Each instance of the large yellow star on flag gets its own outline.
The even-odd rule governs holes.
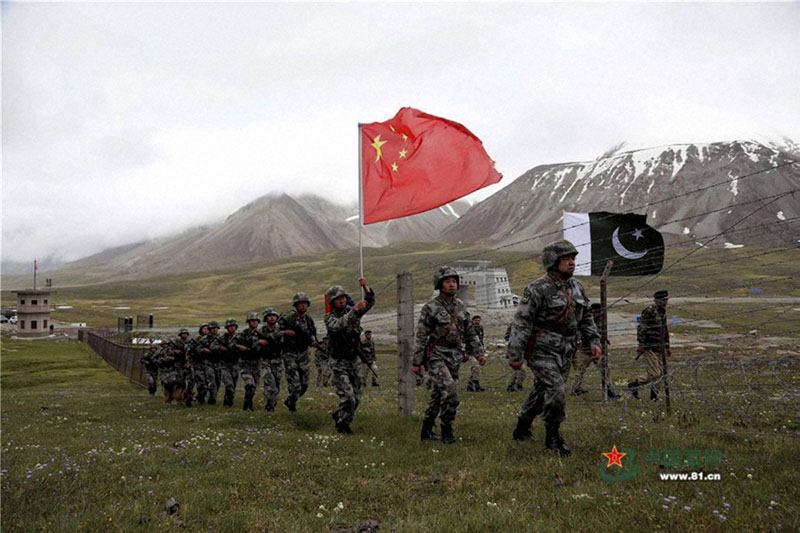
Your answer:
[[[619,452],[614,444],[612,451],[609,453],[603,453],[602,455],[608,459],[608,463],[606,467],[607,468],[613,465],[616,465],[622,467],[621,460],[627,454],[624,452]]]
[[[373,140],[372,146],[376,151],[376,162],[380,161],[382,157],[382,151],[381,147],[389,141],[381,141],[381,136],[379,133]]]

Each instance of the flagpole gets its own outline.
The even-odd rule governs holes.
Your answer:
[[[363,265],[363,248],[362,239],[363,217],[363,156],[362,152],[363,148],[362,135],[362,125],[359,121],[358,126],[358,176],[359,208],[359,248],[360,270],[360,277],[363,277],[364,272]],[[361,293],[363,298],[364,294],[364,290],[362,286]]]

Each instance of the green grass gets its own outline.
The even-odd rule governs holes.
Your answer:
[[[289,310],[292,296],[298,289],[308,292],[312,299],[311,314],[320,320],[323,312],[322,293],[333,284],[342,284],[355,291],[358,268],[358,250],[347,250],[313,256],[235,265],[209,272],[114,280],[86,285],[65,286],[70,278],[61,279],[55,275],[57,290],[51,300],[57,305],[71,305],[72,309],[53,312],[53,319],[65,322],[85,322],[91,327],[116,327],[116,317],[155,314],[157,325],[188,324],[231,316],[242,318],[249,311],[275,307],[281,311]],[[667,288],[672,295],[733,296],[751,296],[750,288],[763,288],[762,296],[800,296],[800,278],[796,264],[800,263],[800,249],[757,255],[772,251],[749,248],[732,250],[702,250],[687,256],[690,250],[670,248],[664,265],[675,265],[657,279],[650,277],[611,277],[608,287],[610,301],[619,297],[650,297],[656,288]],[[435,265],[450,263],[459,258],[490,259],[495,265],[507,268],[513,292],[521,295],[524,287],[543,272],[537,254],[506,251],[492,251],[479,247],[456,247],[439,244],[421,244],[417,243],[365,250],[365,276],[379,292],[376,311],[394,309],[396,274],[402,271],[414,272],[414,301],[422,302],[431,296],[431,276]],[[599,297],[599,278],[581,278],[590,297],[595,300]],[[6,290],[2,292],[3,307],[13,307],[13,294]],[[129,306],[127,310],[114,310],[120,306]]]
[[[515,443],[509,438],[523,394],[505,392],[505,360],[494,356],[484,370],[484,394],[462,393],[456,427],[459,442],[452,447],[418,442],[420,416],[402,417],[396,414],[395,358],[387,345],[378,347],[383,387],[366,389],[349,438],[335,434],[329,414],[337,402],[330,389],[311,389],[299,403],[299,412],[242,412],[240,389],[236,409],[166,406],[112,370],[85,346],[73,341],[28,341],[3,339],[0,379],[2,390],[2,514],[4,531],[145,530],[226,531],[356,531],[365,520],[377,521],[385,531],[680,530],[796,530],[800,525],[800,499],[795,466],[800,460],[800,431],[796,407],[800,363],[797,356],[779,356],[777,352],[796,349],[797,339],[767,350],[754,341],[730,344],[712,353],[676,352],[670,362],[677,371],[672,380],[673,417],[666,417],[658,405],[625,398],[605,404],[599,402],[596,370],[588,369],[590,394],[568,400],[568,418],[562,430],[575,453],[562,461],[543,451],[543,425],[536,421],[534,443]],[[723,474],[720,482],[664,482],[651,469],[624,483],[608,484],[599,477],[603,456],[615,444],[622,449],[713,449],[722,451],[722,465],[705,469]],[[613,354],[613,378],[619,390],[634,370],[629,354]],[[169,497],[180,502],[180,512],[171,517],[161,514]],[[417,388],[417,411],[423,409],[425,392]]]

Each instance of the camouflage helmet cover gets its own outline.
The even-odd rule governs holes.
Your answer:
[[[554,268],[557,264],[558,259],[561,257],[571,255],[577,255],[578,252],[574,245],[568,240],[562,239],[563,240],[556,241],[545,246],[542,252],[542,263],[546,270]]]
[[[257,312],[251,312],[249,313],[248,314],[246,320],[248,322],[252,320],[256,320],[260,321],[260,318]]]
[[[217,328],[217,330],[220,326],[218,322],[211,320],[213,321],[209,321],[207,325],[208,325],[209,329]]]
[[[306,302],[310,307],[311,303],[307,293],[301,291],[295,294],[292,301],[292,306],[295,307],[302,302]]]
[[[329,288],[326,293],[327,300],[331,305],[335,299],[341,296],[347,296],[345,289],[340,285],[334,285]]]
[[[189,333],[188,329],[184,328],[181,328],[179,331],[179,336],[183,334],[189,334]]]
[[[267,308],[263,313],[263,317],[265,321],[267,317],[271,315],[278,317],[280,316],[278,312],[273,308]]]
[[[209,327],[209,323],[203,323],[199,326],[198,331],[198,333],[202,334],[202,332],[203,328],[207,328]]]
[[[458,273],[455,269],[450,266],[445,265],[438,267],[433,276],[433,284],[435,289],[438,290],[441,288],[441,284],[444,279],[451,277],[455,277],[458,285],[460,286],[460,277]]]
[[[226,329],[229,326],[238,326],[238,323],[236,319],[231,317],[226,320],[225,325]]]

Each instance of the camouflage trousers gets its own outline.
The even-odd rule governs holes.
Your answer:
[[[272,359],[262,359],[260,363],[261,372],[261,376],[263,380],[265,405],[266,409],[270,410],[274,409],[277,403],[282,373],[282,361],[279,357]]]
[[[241,378],[244,384],[245,394],[245,402],[254,397],[258,382],[260,378],[259,362],[258,358],[253,360],[241,360],[238,366],[239,366]]]
[[[309,385],[310,363],[308,351],[299,353],[284,353],[283,357],[286,375],[288,394],[288,401],[295,403],[307,390]]]
[[[371,378],[371,383],[374,387],[379,385],[376,375],[378,372],[378,368],[376,362],[371,362],[369,365],[362,363],[362,369],[361,367],[362,376],[362,380],[365,382]],[[372,373],[374,370],[375,374]]]
[[[645,350],[641,357],[645,362],[646,366],[646,370],[644,374],[640,375],[637,379],[638,384],[641,386],[652,383],[651,387],[654,392],[658,393],[661,383],[661,379],[663,375],[661,360],[659,352],[652,350]]]
[[[470,370],[470,376],[469,381],[480,381],[481,373],[481,368],[478,362],[476,357],[470,356],[467,361],[467,364]]]
[[[524,368],[517,370],[512,370],[512,372],[508,383],[507,390],[511,391],[516,390],[521,390],[524,386],[524,381],[526,376],[526,372]]]
[[[232,405],[235,393],[236,385],[236,374],[238,374],[238,365],[234,365],[226,362],[222,362],[219,364],[220,378],[225,391],[224,396],[224,401],[225,405]]]
[[[450,366],[442,360],[429,360],[428,365],[428,377],[432,390],[424,416],[425,420],[434,420],[438,415],[443,425],[451,425],[454,421],[459,403],[457,383],[458,379],[459,365]]]
[[[157,382],[158,380],[157,375],[157,371],[146,370],[145,377],[146,383],[148,390],[151,395],[155,394],[157,387]]]
[[[591,355],[581,350],[577,350],[574,355],[572,361],[573,367],[575,374],[571,390],[574,393],[582,388],[582,383],[586,370],[593,362]]]
[[[327,387],[329,386],[331,379],[332,373],[330,364],[330,360],[325,360],[316,365],[317,371],[316,379],[315,383],[316,387],[322,386]]]
[[[331,370],[333,375],[333,382],[336,393],[339,399],[338,408],[336,415],[336,422],[344,422],[348,424],[352,422],[355,412],[359,405],[362,392],[362,377],[360,371],[361,362],[358,360],[350,360],[336,359],[330,361]]]
[[[218,363],[207,361],[202,361],[199,366],[198,372],[196,373],[198,390],[198,398],[200,402],[205,398],[210,405],[215,404],[218,391],[218,383],[217,379]]]
[[[537,416],[541,415],[547,424],[559,425],[566,417],[566,384],[569,374],[569,363],[560,368],[558,364],[553,358],[535,358],[530,366],[534,375],[534,384],[527,398],[523,403],[519,416],[523,420],[531,422]]]

